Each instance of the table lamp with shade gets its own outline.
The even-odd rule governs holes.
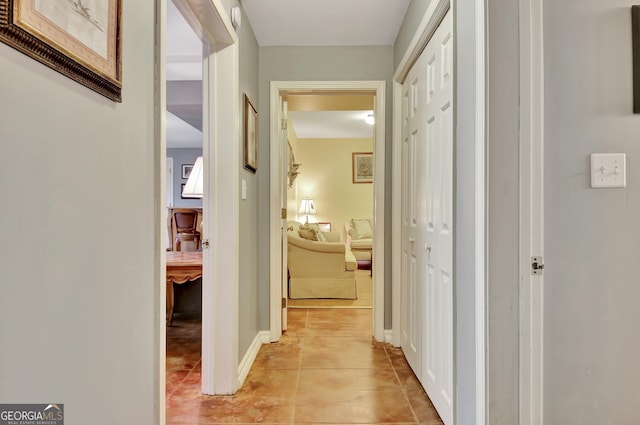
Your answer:
[[[304,214],[306,215],[306,219],[305,224],[309,223],[308,219],[309,215],[313,215],[317,214],[317,209],[316,211],[314,200],[310,198],[306,198],[302,200],[300,210],[299,208],[299,212],[300,214]]]

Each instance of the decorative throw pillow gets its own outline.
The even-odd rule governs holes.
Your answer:
[[[304,239],[315,241],[317,241],[317,232],[313,229],[309,227],[306,225],[301,225],[298,230],[300,237]]]
[[[323,232],[319,230],[317,230],[316,233],[317,240],[321,242],[327,242],[327,240]]]
[[[308,223],[305,225],[312,229],[316,232],[317,241],[323,242],[327,241],[323,231],[320,229],[318,224],[316,223]]]
[[[350,234],[353,239],[361,239],[372,238],[373,234],[370,222],[368,219],[351,219],[352,227],[356,231],[352,233],[350,230]],[[352,234],[356,233],[357,235]]]

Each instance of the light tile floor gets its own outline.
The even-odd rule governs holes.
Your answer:
[[[338,424],[442,424],[434,408],[409,367],[401,351],[388,344],[378,343],[371,338],[371,309],[290,309],[288,330],[279,343],[263,345],[242,388],[233,396],[204,396],[200,394],[200,321],[174,319],[174,326],[167,329],[167,425],[262,423],[281,424],[327,423]]]

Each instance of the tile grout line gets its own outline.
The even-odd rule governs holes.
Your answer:
[[[420,422],[414,408],[412,403],[408,396],[407,390],[402,384],[395,366],[391,360],[390,354],[387,349],[387,345],[385,343],[384,350],[386,355],[391,365],[391,367],[402,392],[405,398],[413,416],[416,424],[420,424]]]
[[[302,371],[302,365],[304,353],[304,349],[306,340],[306,332],[308,324],[309,316],[309,310],[307,309],[305,317],[304,327],[305,331],[300,339],[300,354],[298,362],[298,374],[294,396],[293,400],[292,419],[291,417],[292,424],[295,424],[296,414],[296,408],[299,390]]]

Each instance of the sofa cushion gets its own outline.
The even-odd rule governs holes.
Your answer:
[[[371,237],[366,239],[352,240],[350,245],[352,250],[355,249],[372,249],[372,241]]]
[[[352,227],[349,231],[349,235],[350,235],[352,239],[362,239],[373,238],[373,233],[371,224],[368,219],[351,219]]]

